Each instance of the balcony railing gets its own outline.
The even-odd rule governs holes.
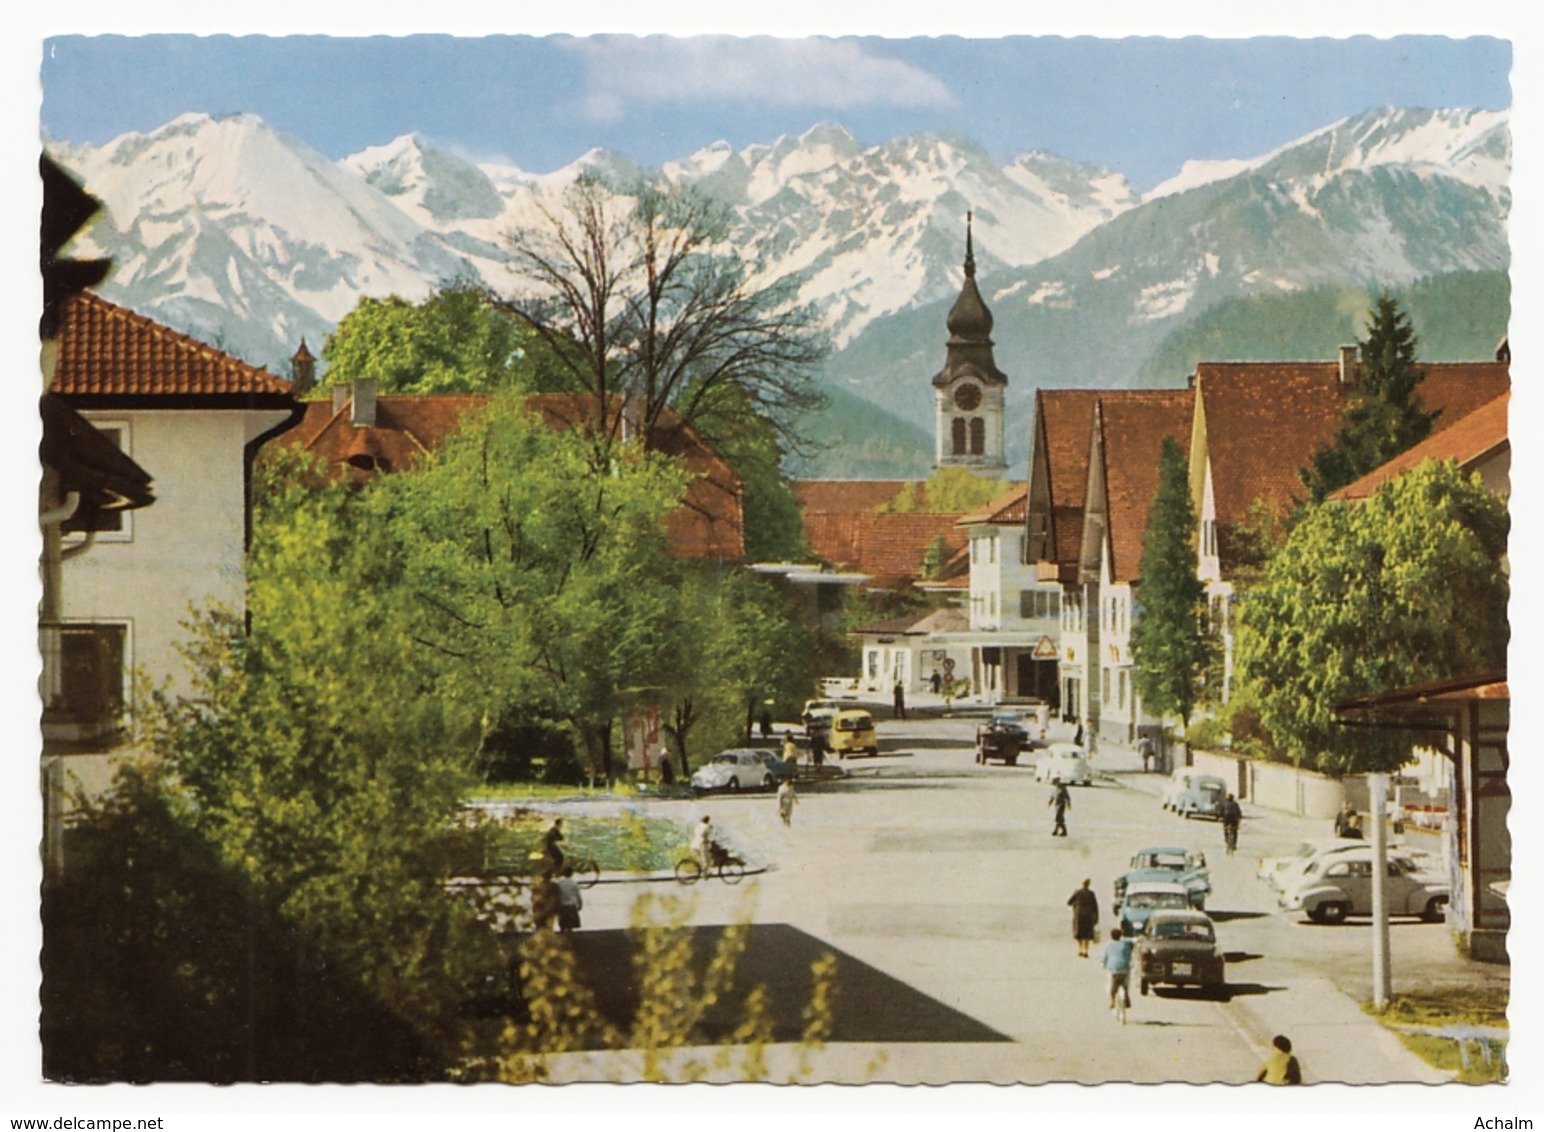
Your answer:
[[[112,738],[121,729],[125,707],[123,690],[126,650],[126,626],[119,624],[42,622],[39,626],[39,646],[43,661],[40,688],[43,704],[42,727],[45,743],[100,744]]]

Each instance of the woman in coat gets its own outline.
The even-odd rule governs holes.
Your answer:
[[[1072,908],[1072,928],[1080,957],[1088,957],[1090,943],[1097,938],[1098,907],[1097,899],[1090,886],[1090,880],[1084,879],[1080,888],[1075,891],[1066,903]]]

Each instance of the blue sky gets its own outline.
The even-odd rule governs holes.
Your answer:
[[[303,36],[67,35],[43,43],[41,121],[47,137],[100,143],[126,132],[151,130],[185,111],[251,112],[335,159],[413,131],[473,158],[548,172],[598,144],[653,166],[723,138],[738,148],[831,121],[843,123],[866,145],[925,129],[961,130],[1001,162],[1034,148],[1117,169],[1143,190],[1176,173],[1186,158],[1253,157],[1340,118],[1381,106],[1510,107],[1511,43],[1493,36],[1420,36],[1328,38],[789,37],[665,36]]]

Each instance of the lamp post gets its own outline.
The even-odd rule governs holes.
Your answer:
[[[1388,863],[1385,813],[1386,809],[1387,777],[1381,773],[1368,775],[1372,854],[1372,931],[1373,1001],[1375,1009],[1381,1012],[1387,1007],[1391,994],[1391,977],[1389,967],[1389,933],[1386,883]]]

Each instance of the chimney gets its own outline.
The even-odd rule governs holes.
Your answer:
[[[377,396],[377,381],[373,379],[360,379],[353,382],[351,424],[355,427],[374,427],[376,420]]]
[[[343,384],[335,384],[332,388],[332,413],[335,417],[350,400],[351,390],[350,386]]]
[[[299,347],[291,359],[292,395],[298,398],[310,392],[315,383],[315,358],[309,351],[303,337]]]
[[[1359,373],[1358,351],[1359,347],[1355,345],[1344,345],[1339,348],[1339,382],[1342,387],[1346,387],[1356,384]]]

